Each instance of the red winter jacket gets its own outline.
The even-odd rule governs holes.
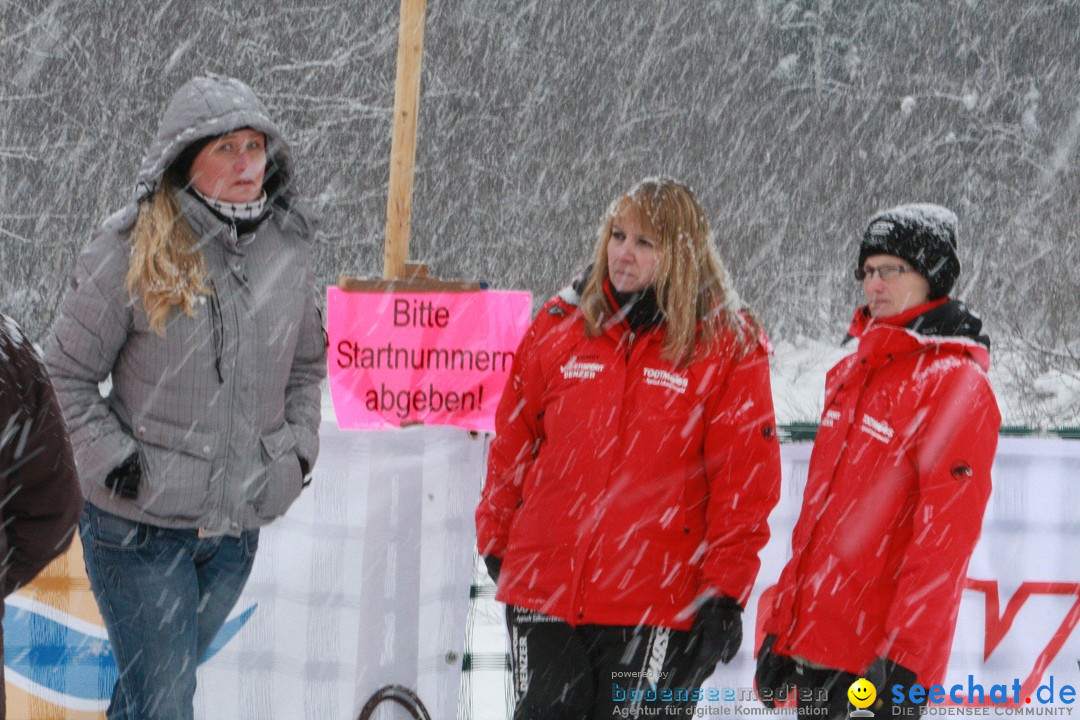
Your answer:
[[[827,375],[824,411],[811,457],[801,514],[794,530],[791,558],[781,575],[773,604],[763,608],[765,633],[778,635],[773,651],[805,658],[817,664],[861,675],[877,657],[886,657],[915,672],[924,687],[943,681],[968,562],[978,537],[991,486],[990,474],[1001,418],[985,372],[989,366],[988,347],[966,337],[925,335],[903,327],[946,303],[939,299],[876,323],[860,307],[849,332],[860,340],[857,352],[838,363]]]
[[[503,557],[497,599],[505,603],[537,610],[574,624],[649,625],[688,629],[693,621],[692,600],[707,589],[745,603],[759,568],[758,553],[768,539],[767,517],[779,498],[780,464],[770,389],[767,350],[757,344],[740,358],[733,337],[725,335],[710,355],[680,369],[662,358],[663,325],[637,332],[620,323],[598,337],[587,337],[575,297],[570,302],[556,297],[544,306],[521,343],[496,418],[497,435],[491,444],[487,479],[476,514],[479,552]]]

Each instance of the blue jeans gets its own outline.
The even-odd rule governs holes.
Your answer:
[[[107,720],[192,720],[197,665],[240,596],[249,575],[258,545],[258,529],[247,531],[238,538],[227,536],[199,538],[197,530],[163,528],[118,517],[86,502],[80,521],[80,533],[90,584],[106,626],[119,675],[107,713]]]

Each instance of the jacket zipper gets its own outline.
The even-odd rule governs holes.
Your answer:
[[[577,606],[578,621],[584,618],[586,587],[584,579],[584,567],[590,554],[590,550],[596,538],[595,533],[599,528],[599,524],[594,526],[592,535],[588,543],[582,547],[587,548],[581,564],[582,570],[577,583],[576,602],[570,607]],[[620,426],[619,430],[620,438],[624,433],[625,413],[621,403],[626,400],[629,377],[631,355],[637,332],[631,328],[627,337],[627,345],[624,357],[624,386],[620,403],[619,416]],[[605,481],[605,496],[607,491],[607,481]],[[610,468],[607,479],[610,480]]]
[[[223,320],[216,285],[211,277],[210,282],[211,296],[210,294],[211,317],[212,333],[215,357],[214,362],[216,373],[220,384],[224,383],[223,374],[221,368],[224,338]]]
[[[237,382],[236,366],[239,358],[241,331],[239,325],[236,296],[240,293],[234,290],[232,309],[232,317],[236,340],[234,344],[234,350],[232,362],[232,381],[228,396],[229,400],[229,420],[226,438],[232,440],[236,402]],[[227,495],[224,481],[221,494],[223,510],[227,504],[226,521],[229,525],[231,530],[239,530],[240,526],[238,520],[243,502],[242,494],[235,505]],[[229,223],[229,230],[232,240],[232,248],[238,248],[239,239],[235,224]],[[228,469],[230,453],[226,444],[226,452],[225,471]],[[231,264],[226,256],[225,261],[226,268],[231,271]],[[236,277],[229,281],[231,285],[236,285]],[[245,283],[247,278],[242,278]],[[228,473],[223,473],[226,478]]]
[[[236,368],[237,355],[239,351],[240,333],[239,324],[236,318],[236,292],[233,299],[232,314],[236,340],[234,351],[231,386],[228,391],[227,429],[223,439],[224,455],[224,462],[222,468],[218,506],[218,512],[231,531],[240,530],[240,525],[235,519],[239,513],[239,506],[230,502],[224,478],[228,478],[230,461],[230,444],[233,434],[236,385],[237,381]],[[235,285],[235,281],[228,278],[230,266],[226,253],[227,249],[222,249],[227,285]],[[236,248],[237,234],[235,226],[230,224],[229,228],[234,246]],[[224,316],[223,311],[221,315],[222,325],[222,361],[224,353]]]

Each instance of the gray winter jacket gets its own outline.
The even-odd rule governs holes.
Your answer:
[[[301,460],[311,468],[317,456],[321,381],[325,374],[325,338],[311,265],[309,241],[316,227],[292,190],[292,162],[287,144],[255,95],[239,81],[213,76],[190,81],[177,92],[162,118],[161,129],[141,167],[136,200],[157,190],[164,172],[188,144],[247,126],[267,134],[268,179],[273,171],[273,212],[251,235],[242,236],[186,190],[175,193],[184,216],[201,243],[211,295],[201,298],[194,317],[173,310],[162,338],[152,331],[140,297],[132,299],[124,288],[131,247],[128,241],[138,207],[131,205],[108,219],[78,259],[73,282],[45,348],[45,357],[70,430],[83,493],[88,501],[107,512],[162,527],[199,528],[232,534],[264,524],[285,512],[302,488]],[[130,500],[115,495],[103,484],[107,474],[134,452],[138,452],[143,475],[137,498]],[[112,389],[103,399],[98,385],[111,375]]]

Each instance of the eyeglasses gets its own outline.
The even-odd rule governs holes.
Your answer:
[[[888,264],[875,267],[868,266],[854,269],[854,277],[859,281],[863,281],[876,275],[883,281],[890,281],[905,273],[914,271],[914,269],[905,265]]]

